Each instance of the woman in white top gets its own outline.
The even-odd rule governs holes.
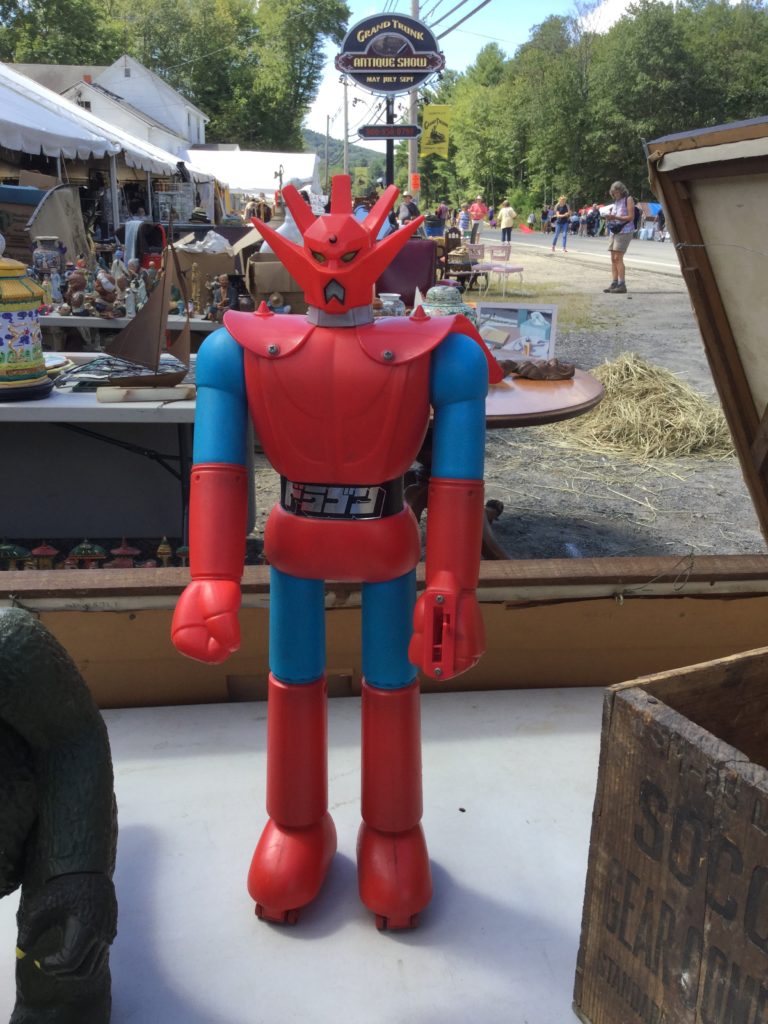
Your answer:
[[[605,215],[610,241],[608,247],[611,255],[612,275],[611,285],[603,291],[607,293],[626,293],[624,255],[633,236],[635,204],[623,182],[617,181],[611,185],[610,194],[614,202],[613,211]]]
[[[501,230],[501,239],[502,243],[510,242],[512,229],[517,215],[516,212],[509,202],[505,200],[501,205],[498,214],[498,223]]]

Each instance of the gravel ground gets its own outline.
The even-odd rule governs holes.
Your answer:
[[[640,465],[620,458],[566,450],[553,446],[549,427],[490,431],[486,449],[486,495],[503,501],[504,509],[494,529],[510,558],[533,558],[766,553],[766,547],[736,456],[725,460],[682,458]],[[628,295],[604,295],[608,267],[571,253],[566,257],[526,250],[524,296],[508,294],[511,299],[558,304],[557,356],[586,371],[629,351],[653,364],[666,367],[699,392],[718,401],[686,289],[679,274],[635,271],[628,275]],[[257,529],[258,533],[277,494],[274,472],[257,459]]]

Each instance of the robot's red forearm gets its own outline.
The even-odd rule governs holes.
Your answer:
[[[482,480],[452,480],[436,478],[430,482],[428,508],[426,574],[426,591],[418,600],[414,624],[414,633],[409,651],[411,659],[431,678],[448,679],[466,670],[476,663],[484,649],[484,630],[475,595],[479,567],[484,509],[484,488]]]
[[[244,467],[236,464],[212,463],[195,465],[192,470],[190,493],[190,571],[193,579],[227,579],[237,581],[241,579],[244,564],[247,517],[247,475]]]
[[[448,571],[455,577],[459,589],[474,591],[477,584],[481,549],[484,508],[484,484],[482,480],[472,480],[432,478],[429,485],[428,504],[426,564],[426,586],[430,588],[436,575]]]

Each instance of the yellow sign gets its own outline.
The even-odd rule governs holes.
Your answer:
[[[451,106],[433,104],[425,106],[423,111],[420,156],[437,155],[447,160],[448,154],[449,140],[453,111]]]

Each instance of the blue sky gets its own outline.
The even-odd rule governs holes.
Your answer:
[[[474,61],[479,51],[490,42],[497,42],[503,51],[511,56],[517,47],[528,39],[531,28],[551,15],[567,15],[575,12],[573,0],[492,0],[438,42],[445,55],[447,68],[461,72]],[[343,139],[343,90],[332,61],[337,51],[336,46],[327,48],[327,69],[316,100],[305,123],[308,129],[326,134],[326,116],[331,116],[330,137]],[[421,0],[420,15],[437,37],[474,9],[482,0],[468,0],[452,14],[446,13],[457,5],[458,0]],[[349,86],[348,91],[348,120],[350,128],[350,142],[360,142],[352,129],[359,124],[375,123],[379,118],[373,113],[382,98],[361,88]],[[411,14],[411,0],[347,0],[352,13],[348,27],[373,14],[386,12]],[[399,97],[395,103],[407,103],[407,97]]]

